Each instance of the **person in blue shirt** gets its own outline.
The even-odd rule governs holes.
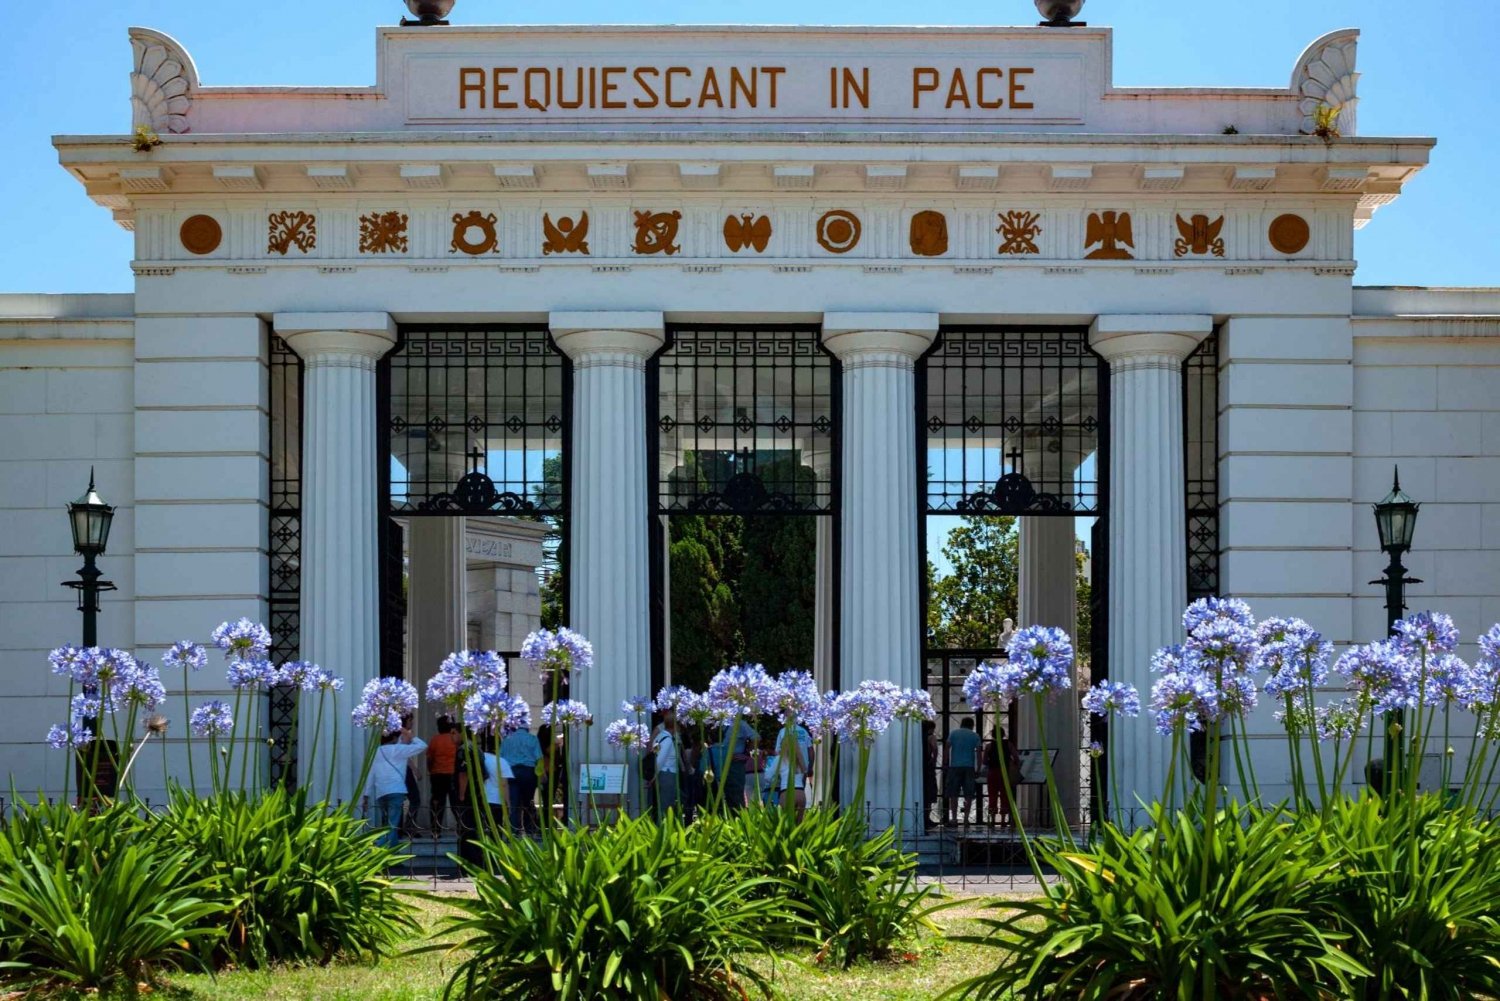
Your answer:
[[[523,833],[540,830],[540,821],[536,812],[535,801],[538,786],[537,765],[543,754],[537,736],[523,728],[503,738],[500,747],[500,754],[510,766],[515,776],[509,784],[509,808],[513,826]]]
[[[720,740],[709,747],[706,753],[706,770],[712,773],[711,777],[705,777],[704,801],[711,806],[720,802],[721,795],[724,808],[731,812],[740,810],[745,804],[746,770],[754,731],[745,720],[736,719],[733,724],[724,728]]]
[[[977,793],[976,772],[981,741],[972,717],[963,717],[959,729],[949,733],[947,745],[946,808],[948,826],[954,826],[957,822],[957,807],[960,796],[965,799],[964,819],[967,824],[970,820],[970,815],[977,810]]]

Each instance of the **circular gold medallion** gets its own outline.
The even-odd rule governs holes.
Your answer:
[[[1310,239],[1310,227],[1303,217],[1293,214],[1283,214],[1274,219],[1269,227],[1268,238],[1273,248],[1279,253],[1291,255],[1302,251],[1307,245]]]
[[[186,219],[180,227],[180,240],[185,249],[196,255],[208,255],[219,247],[222,240],[222,227],[213,217],[203,214],[197,214]]]
[[[817,222],[816,237],[818,244],[831,253],[842,254],[851,250],[858,244],[861,234],[861,225],[859,219],[852,213],[845,210],[833,210],[824,214]]]

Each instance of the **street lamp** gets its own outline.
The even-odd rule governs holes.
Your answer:
[[[115,583],[100,579],[103,573],[96,567],[96,559],[105,552],[115,508],[104,502],[95,490],[94,472],[91,468],[89,485],[84,495],[67,506],[75,551],[84,558],[84,564],[78,571],[78,580],[66,581],[61,585],[78,591],[79,609],[83,615],[83,647],[97,646],[97,614],[99,610],[98,595],[103,592],[116,590]]]
[[[1369,582],[1385,586],[1388,634],[1393,634],[1395,625],[1405,610],[1405,585],[1423,583],[1418,579],[1407,576],[1401,557],[1410,550],[1420,505],[1402,491],[1399,482],[1399,468],[1395,468],[1392,491],[1373,507],[1381,548],[1390,558],[1383,578]],[[1397,710],[1387,713],[1387,727],[1384,744],[1385,766],[1382,791],[1403,774],[1403,744],[1392,731],[1404,725],[1404,712]]]

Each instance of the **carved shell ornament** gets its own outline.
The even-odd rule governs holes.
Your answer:
[[[1299,98],[1299,109],[1302,117],[1301,132],[1311,135],[1316,127],[1316,113],[1320,105],[1338,110],[1337,127],[1343,136],[1357,135],[1357,85],[1359,74],[1356,70],[1357,41],[1360,33],[1358,29],[1343,29],[1325,35],[1313,42],[1298,60],[1292,76],[1291,89]]]
[[[134,27],[129,32],[134,57],[131,80],[132,127],[144,126],[159,134],[184,134],[190,131],[188,119],[193,93],[199,85],[196,69],[185,49],[168,35],[150,29]]]

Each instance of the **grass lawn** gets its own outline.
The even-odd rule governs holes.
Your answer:
[[[165,996],[183,1001],[314,1001],[426,1001],[440,997],[454,958],[441,952],[393,957],[376,966],[352,965],[293,967],[257,972],[226,972],[213,978],[203,974],[171,977]],[[756,960],[757,969],[774,977],[778,998],[789,1001],[924,1001],[995,963],[993,950],[928,938],[914,945],[915,957],[907,962],[857,965],[849,971],[826,970],[811,965],[803,955],[801,964],[783,958],[774,963]],[[975,934],[982,930],[975,919],[983,912],[987,899],[976,897],[935,917],[949,935]],[[422,925],[430,929],[449,908],[439,902],[418,900]],[[408,942],[413,947],[431,940],[419,934]]]

